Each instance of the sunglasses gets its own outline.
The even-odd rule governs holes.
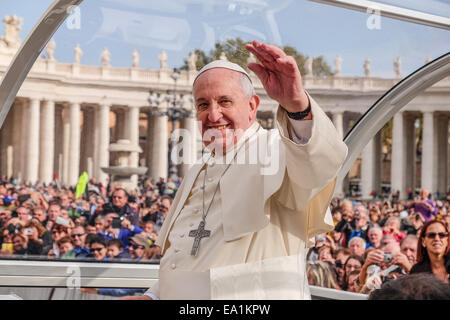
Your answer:
[[[343,266],[342,262],[338,261],[336,261],[335,264],[336,267],[339,268],[343,268]]]
[[[81,237],[85,234],[83,233],[79,233],[81,234],[75,234],[71,235],[72,238]]]
[[[134,244],[130,246],[135,250],[138,249],[140,249],[144,250],[146,248],[144,246],[136,245]]]
[[[91,248],[90,251],[94,252],[98,251],[99,252],[105,248]]]
[[[444,238],[448,237],[448,233],[440,232],[438,233],[432,232],[428,233],[426,233],[425,236],[429,239],[435,239],[436,235],[438,235],[440,239],[444,239]]]

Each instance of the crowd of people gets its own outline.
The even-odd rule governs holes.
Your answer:
[[[309,250],[307,257],[307,272],[309,284],[357,293],[370,294],[392,280],[408,277],[417,273],[425,273],[433,275],[442,282],[449,284],[450,265],[449,244],[450,214],[450,194],[447,199],[434,201],[426,189],[422,189],[417,197],[407,200],[400,200],[397,192],[386,200],[354,201],[347,199],[333,199],[330,207],[335,226],[333,231],[315,237],[315,246]]]
[[[0,240],[1,246],[0,257],[59,259],[83,259],[99,261],[120,260],[158,262],[160,257],[160,249],[154,243],[164,220],[170,208],[174,196],[181,182],[161,179],[156,182],[144,178],[139,184],[139,189],[130,193],[119,187],[111,188],[109,184],[105,186],[93,179],[87,184],[85,192],[76,199],[74,188],[60,187],[57,181],[47,186],[39,184],[31,186],[18,184],[14,181],[9,181],[4,178],[0,182]]]
[[[0,257],[7,258],[80,259],[100,261],[160,262],[160,248],[154,244],[181,181],[141,179],[138,190],[130,193],[119,187],[111,188],[91,179],[87,185],[86,190],[79,198],[75,198],[75,189],[62,187],[56,181],[49,185],[21,185],[3,178],[0,182]],[[392,280],[416,273],[431,273],[444,282],[449,283],[450,263],[449,247],[450,211],[450,196],[445,200],[433,201],[427,190],[423,189],[418,197],[408,200],[398,200],[398,194],[393,194],[388,200],[356,201],[334,198],[330,207],[335,226],[333,231],[315,237],[315,246],[309,249],[307,256],[307,276],[310,284],[335,289],[368,294]]]

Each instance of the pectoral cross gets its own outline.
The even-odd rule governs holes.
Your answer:
[[[189,237],[195,237],[195,238],[191,252],[191,256],[196,256],[199,248],[200,240],[204,237],[209,237],[211,231],[209,230],[205,230],[205,222],[203,219],[196,230],[191,230],[189,234]]]

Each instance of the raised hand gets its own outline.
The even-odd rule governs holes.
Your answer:
[[[286,55],[283,50],[273,45],[265,44],[255,40],[250,44],[246,44],[246,49],[255,55],[262,65],[255,63],[249,63],[248,68],[254,72],[261,81],[268,95],[275,100],[286,110],[290,112],[298,112],[303,111],[309,106],[309,100],[303,88],[301,75],[295,60],[292,56]]]

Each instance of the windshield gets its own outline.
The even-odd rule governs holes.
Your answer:
[[[169,156],[178,140],[170,138],[175,129],[191,129],[189,158],[190,164],[202,155],[202,139],[198,131],[192,94],[192,83],[198,70],[212,60],[224,59],[237,63],[250,72],[256,91],[261,98],[257,118],[264,128],[275,129],[278,103],[269,98],[257,77],[246,66],[255,59],[244,47],[252,39],[276,45],[295,58],[302,75],[304,87],[327,114],[343,138],[374,103],[401,80],[426,64],[450,51],[450,33],[445,30],[379,16],[376,12],[362,13],[309,1],[279,0],[229,0],[225,1],[191,0],[158,1],[148,0],[99,0],[82,2],[80,6],[67,8],[71,13],[45,46],[19,90],[0,132],[2,259],[74,260],[97,262],[131,262],[160,263],[160,249],[155,242],[189,165],[178,164]],[[392,182],[392,174],[393,120],[388,121],[364,153],[377,166],[362,167],[363,155],[353,165],[342,185],[337,186],[337,195],[342,198],[372,197],[374,193],[387,198],[394,185],[404,195],[419,188],[425,175],[418,172],[406,183]],[[0,75],[4,76],[18,49],[52,1],[6,1],[0,8],[3,25],[0,29]],[[428,124],[442,114],[446,118],[439,123],[439,136],[448,124],[449,79],[445,78],[404,108],[414,115],[407,123],[414,146],[414,160],[421,162],[424,121]],[[416,1],[378,1],[449,18],[448,2],[436,0],[425,8]],[[433,196],[444,198],[449,190],[448,165],[439,161],[440,178],[428,181]],[[448,150],[447,138],[435,140]],[[422,112],[427,108],[436,113],[430,117]],[[407,169],[411,171],[423,167],[418,164]]]

